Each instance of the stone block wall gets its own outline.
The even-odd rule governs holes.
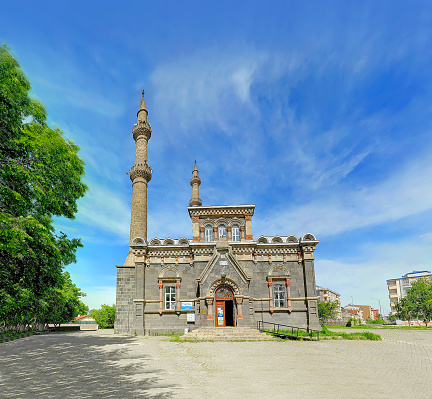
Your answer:
[[[114,329],[114,332],[120,334],[132,334],[133,332],[134,319],[133,302],[135,291],[135,267],[121,266],[117,266],[116,304],[116,317]]]
[[[177,260],[169,251],[165,256],[162,247],[157,256],[153,255],[150,259],[156,259],[157,263],[137,263],[135,267],[118,266],[117,291],[117,316],[115,332],[133,334],[135,329],[138,335],[147,334],[156,334],[183,333],[185,328],[192,329],[202,327],[211,327],[215,325],[215,302],[214,298],[215,282],[221,285],[225,281],[235,287],[234,310],[236,325],[255,328],[258,320],[298,327],[319,329],[315,284],[315,276],[313,259],[304,259],[283,261],[251,260],[238,259],[236,255],[228,255],[227,249],[215,249],[216,259],[212,253],[198,261],[184,263],[188,256]],[[291,306],[283,309],[270,307],[269,279],[274,283],[289,283]],[[165,310],[165,286],[176,287],[176,294],[180,288],[179,302],[174,310]],[[135,298],[138,294],[135,285],[136,272],[141,282],[137,287],[143,285],[143,293]],[[181,302],[193,302],[193,310],[181,310]],[[195,313],[195,322],[187,322],[187,315],[191,312]],[[243,318],[238,318],[239,310],[237,299],[241,302]],[[160,301],[161,285],[162,287],[162,307]],[[213,303],[209,309],[209,298]],[[214,318],[208,318],[210,311]],[[212,258],[214,263],[208,264]],[[140,323],[135,323],[136,318]]]

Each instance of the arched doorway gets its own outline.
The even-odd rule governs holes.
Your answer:
[[[221,286],[216,290],[215,295],[215,310],[216,318],[215,316],[216,327],[235,326],[234,307],[234,295],[232,290],[227,286]]]

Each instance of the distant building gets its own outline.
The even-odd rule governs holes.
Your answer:
[[[357,305],[352,304],[348,305],[348,306],[360,308],[361,310],[362,315],[362,319],[366,320],[371,319],[373,319],[372,308],[371,306],[365,305]]]
[[[324,288],[320,286],[316,286],[316,290],[317,296],[318,296],[320,301],[327,302],[337,302],[338,304],[338,319],[340,319],[341,311],[340,298],[340,294],[333,291],[327,288]]]
[[[94,319],[89,315],[78,315],[78,316],[68,323],[64,324],[61,324],[57,327],[69,327],[72,325],[76,325],[77,329],[79,327],[80,330],[93,331],[97,330],[98,329],[98,325]]]
[[[348,305],[346,306],[341,308],[341,318],[343,322],[348,321],[353,318],[362,323],[364,319],[362,309],[361,307],[354,305]]]
[[[387,280],[391,310],[390,314],[393,315],[397,313],[395,307],[399,300],[405,297],[407,292],[411,287],[412,283],[423,277],[432,278],[432,274],[431,271],[414,271],[404,275],[403,277],[394,279]]]
[[[372,310],[372,315],[371,319],[374,320],[376,320],[377,319],[379,314],[379,310],[377,309],[373,309],[372,307],[371,312]]]

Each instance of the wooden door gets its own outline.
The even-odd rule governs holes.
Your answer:
[[[217,301],[216,304],[216,326],[219,327],[225,327],[226,323],[225,316],[225,301]]]
[[[234,301],[234,295],[232,291],[229,287],[225,286],[220,286],[215,293],[215,321],[216,327],[226,327],[226,313],[227,309],[225,301]],[[233,312],[233,306],[230,311]]]

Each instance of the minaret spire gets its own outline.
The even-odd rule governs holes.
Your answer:
[[[144,99],[144,89],[143,91],[140,106],[137,115],[137,122],[132,131],[134,139],[136,143],[135,158],[135,163],[129,173],[133,188],[131,216],[130,237],[130,243],[136,238],[141,238],[147,241],[147,186],[152,177],[152,170],[147,163],[147,146],[148,142],[151,137],[152,130],[150,125],[147,121],[147,117],[148,113]]]
[[[144,98],[144,94],[145,92],[143,88],[142,92],[142,96],[140,105],[139,109],[137,113],[137,122],[139,122],[141,120],[147,122],[148,111],[147,110]]]
[[[201,183],[201,179],[198,175],[198,171],[196,163],[196,159],[195,161],[194,168],[192,173],[192,177],[190,181],[190,183],[192,187],[192,198],[189,203],[190,206],[202,206],[202,201],[199,197],[199,187]]]

